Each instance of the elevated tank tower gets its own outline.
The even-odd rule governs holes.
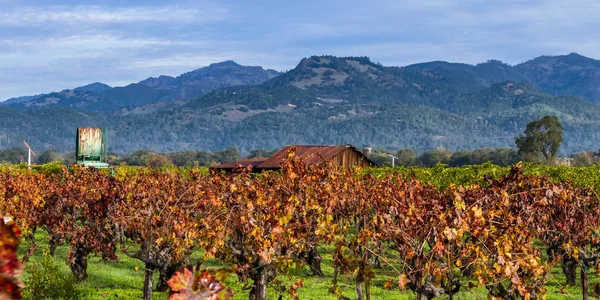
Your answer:
[[[77,128],[76,147],[76,163],[85,167],[105,168],[109,168],[109,164],[106,163],[108,143],[108,136],[106,128]]]

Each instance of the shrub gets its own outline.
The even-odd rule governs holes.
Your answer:
[[[47,175],[57,174],[62,172],[66,168],[64,164],[60,161],[53,161],[55,162],[51,162],[41,165],[33,166],[32,169],[33,170],[39,173]]]
[[[28,267],[29,277],[26,282],[24,292],[24,299],[78,299],[79,293],[75,285],[75,278],[69,274],[67,277],[55,263],[53,258],[50,254],[48,249],[45,249],[42,254],[42,260]]]

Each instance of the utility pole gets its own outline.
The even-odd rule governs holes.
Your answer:
[[[28,169],[30,169],[31,163],[31,157],[32,153],[36,158],[37,156],[33,151],[26,141],[24,141],[25,146],[28,148]]]
[[[392,159],[392,168],[396,167],[395,166],[395,159],[399,159],[398,158],[390,154],[387,155],[390,156]]]

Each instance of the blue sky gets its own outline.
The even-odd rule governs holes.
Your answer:
[[[589,57],[600,58],[600,0],[495,1],[462,0],[406,1],[381,0],[359,1],[316,0],[288,1],[148,1],[26,1],[0,0],[0,99],[60,90],[98,81],[117,86],[160,75],[177,75],[212,63],[231,59],[243,65],[257,65],[282,71],[291,69],[304,57],[312,55],[369,56],[373,61],[398,66],[433,60],[474,63],[496,58],[513,65],[541,55],[555,55],[576,52]]]

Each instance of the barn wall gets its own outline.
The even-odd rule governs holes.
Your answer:
[[[361,153],[359,153],[351,148],[349,148],[334,156],[330,161],[336,166],[341,166],[346,169],[350,169],[355,166],[364,167],[369,167],[371,166]]]

